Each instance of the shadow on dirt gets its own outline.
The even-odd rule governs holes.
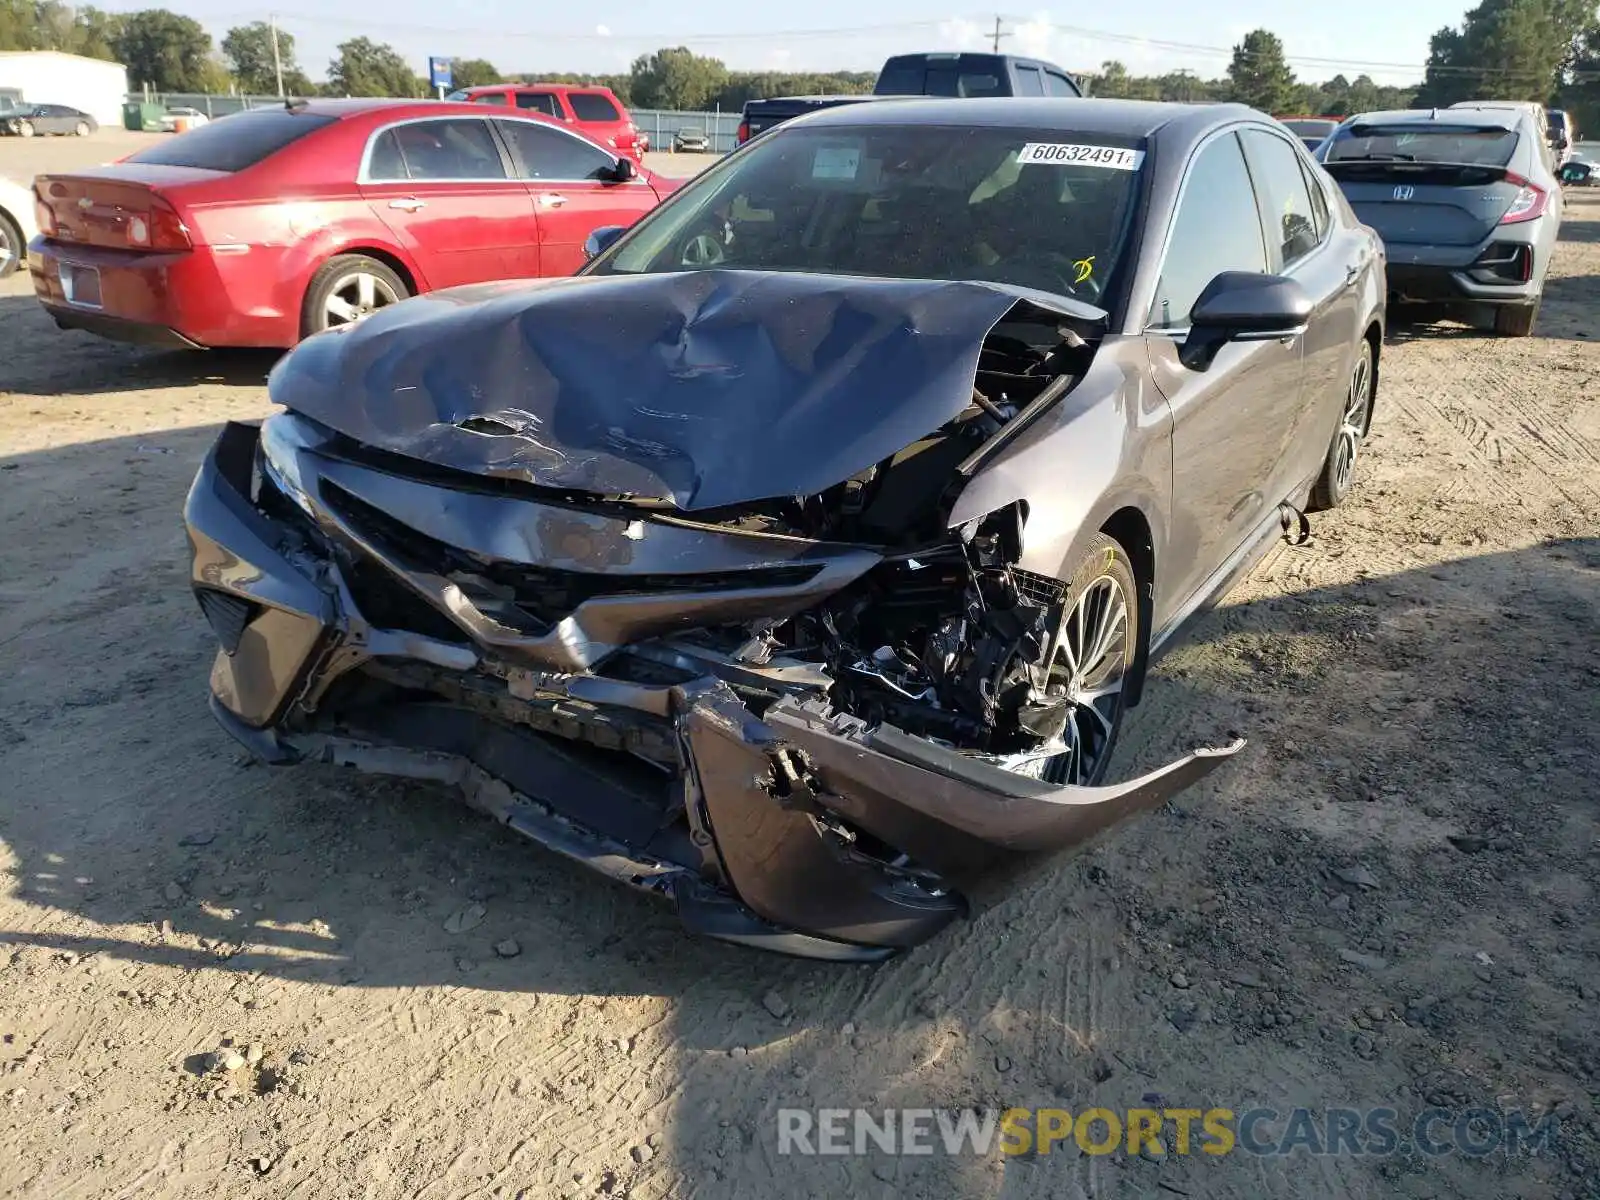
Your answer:
[[[5,329],[8,346],[17,348],[0,358],[0,393],[95,395],[160,388],[181,388],[208,384],[261,385],[281,352],[256,350],[173,351],[115,343],[80,330],[61,330],[30,295],[0,295],[0,326]]]
[[[1511,1055],[1549,1045],[1544,1022],[1581,978],[1596,935],[1572,930],[1571,952],[1527,962],[1518,923],[1566,920],[1562,896],[1594,885],[1592,767],[1600,748],[1594,641],[1600,585],[1600,538],[1558,542],[1224,608],[1203,618],[1161,665],[1130,725],[1120,768],[1129,775],[1232,728],[1253,739],[1245,754],[1203,786],[1084,852],[1025,864],[983,891],[973,920],[880,969],[815,966],[686,939],[668,912],[546,855],[424,785],[368,779],[330,768],[252,766],[205,714],[205,676],[215,643],[189,596],[172,526],[205,430],[192,430],[132,488],[81,494],[73,520],[105,534],[101,567],[67,566],[45,599],[0,592],[0,770],[12,799],[0,812],[16,902],[36,919],[0,935],[34,969],[61,969],[60,954],[228,973],[257,991],[288,980],[361,988],[453,988],[595,997],[666,996],[671,1160],[693,1193],[748,1196],[789,1178],[791,1195],[1134,1195],[1162,1186],[1181,1195],[1256,1196],[1310,1170],[1334,1193],[1413,1195],[1401,1159],[1130,1161],[1118,1158],[776,1158],[779,1107],[1029,1105],[1389,1104],[1421,1108],[1433,1091],[1466,1106],[1515,1084],[1470,1066],[1485,1039]],[[89,456],[131,457],[131,439],[8,459],[5,474],[70,473]],[[0,517],[30,544],[60,543],[62,514],[6,505],[0,485]],[[1366,1003],[1406,1015],[1369,1034],[1350,1020]],[[1315,699],[1348,695],[1347,721],[1323,727]],[[1436,1183],[1474,1167],[1457,1159],[1427,1167]],[[1393,1045],[1374,1089],[1373,1038]],[[1475,975],[1474,947],[1507,968]],[[1326,994],[1350,998],[1351,1010],[1319,1010]],[[1414,978],[1410,967],[1434,956],[1446,966]]]

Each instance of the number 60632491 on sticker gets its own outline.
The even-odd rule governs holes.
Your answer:
[[[1141,166],[1145,152],[1122,147],[1049,143],[1027,143],[1020,149],[1016,162],[1023,164],[1086,165],[1118,170],[1135,171]]]

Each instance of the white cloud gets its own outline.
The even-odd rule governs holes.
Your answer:
[[[604,38],[608,38],[613,35],[611,29],[606,24],[597,24],[594,31],[597,36]]]
[[[792,50],[779,48],[767,51],[765,55],[765,62],[768,69],[779,70],[789,67],[792,59]]]

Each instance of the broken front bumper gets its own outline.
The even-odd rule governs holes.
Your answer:
[[[879,561],[872,551],[590,512],[495,492],[442,486],[301,446],[294,479],[260,475],[259,427],[230,422],[200,468],[185,505],[194,590],[221,643],[211,674],[212,710],[226,730],[267,762],[312,759],[453,784],[475,806],[560,854],[673,903],[688,928],[703,935],[812,957],[869,961],[925,940],[966,909],[959,887],[1003,855],[1072,845],[1187,788],[1239,748],[1199,751],[1152,774],[1107,788],[1059,787],[1021,776],[882,725],[874,727],[828,708],[824,681],[804,669],[751,667],[673,640],[681,630],[787,615],[811,606]],[[591,580],[589,593],[541,629],[509,626],[421,557],[430,543],[538,573],[543,581]],[[595,592],[593,579],[625,576],[627,588]]]

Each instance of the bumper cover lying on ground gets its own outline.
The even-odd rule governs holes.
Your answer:
[[[1074,844],[1196,782],[1242,745],[1200,751],[1142,778],[1109,787],[1055,786],[829,708],[826,680],[780,661],[753,667],[677,637],[697,625],[796,612],[877,562],[866,548],[764,537],[544,503],[491,489],[459,490],[302,447],[295,479],[261,473],[258,426],[229,423],[200,469],[185,505],[195,591],[222,644],[211,675],[213,713],[242,744],[269,761],[317,760],[453,784],[478,808],[561,854],[670,902],[695,933],[823,959],[872,960],[926,939],[966,909],[959,887],[1002,856]],[[590,591],[540,633],[510,627],[485,611],[485,602],[416,557],[418,544],[457,548],[534,572],[545,585],[586,579]],[[592,583],[604,563],[624,572],[628,585],[606,595]]]

